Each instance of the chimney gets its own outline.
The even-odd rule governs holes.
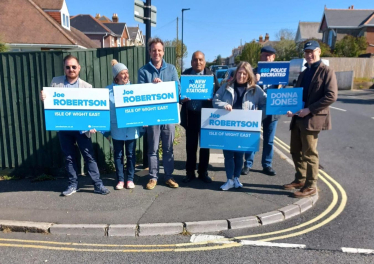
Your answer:
[[[265,38],[265,42],[268,41],[269,41],[269,35],[270,34],[266,33]]]
[[[95,17],[96,19],[100,19],[100,14],[98,12]]]
[[[114,13],[112,17],[112,22],[117,23],[118,23],[119,18],[118,20],[118,14]]]
[[[263,36],[261,34],[259,37],[259,42],[262,43],[263,41]]]
[[[351,7],[352,11],[354,9],[354,5],[352,5]]]

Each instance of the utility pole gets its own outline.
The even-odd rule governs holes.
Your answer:
[[[144,7],[144,13],[146,28],[146,41],[145,45],[146,49],[146,63],[148,63],[150,59],[150,54],[149,54],[147,45],[149,40],[151,37],[151,0],[146,0],[146,4]]]
[[[178,29],[179,25],[178,21],[179,23],[179,19],[177,16],[176,22],[177,20],[176,27],[176,65],[178,64],[177,53],[179,41],[179,36],[178,36],[179,34]]]
[[[182,36],[181,51],[181,74],[183,71],[183,57],[184,53],[183,42],[183,24],[184,20],[183,17],[184,19],[183,15],[184,11],[187,11],[191,9],[189,8],[183,8],[182,11]]]

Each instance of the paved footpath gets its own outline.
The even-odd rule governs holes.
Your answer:
[[[269,224],[281,221],[309,208],[316,202],[318,197],[308,198],[301,200],[290,197],[290,191],[282,190],[282,185],[293,181],[294,169],[286,160],[275,153],[274,157],[273,166],[277,173],[274,178],[261,173],[261,151],[256,156],[254,168],[249,175],[240,177],[244,185],[243,189],[233,189],[224,192],[219,188],[226,180],[224,169],[222,151],[218,150],[212,150],[209,173],[214,183],[208,184],[197,179],[187,184],[182,183],[182,179],[185,175],[185,138],[182,130],[182,135],[174,149],[175,155],[175,165],[174,178],[180,184],[180,188],[172,189],[166,186],[163,180],[159,180],[158,184],[154,190],[147,190],[143,187],[148,182],[147,171],[139,169],[136,174],[135,180],[136,188],[132,190],[113,190],[116,183],[115,174],[102,176],[105,185],[110,189],[111,193],[105,196],[93,193],[93,187],[89,177],[82,176],[79,180],[80,192],[68,197],[61,197],[60,192],[66,188],[67,178],[50,181],[33,183],[28,179],[13,181],[0,181],[0,223],[2,229],[9,228],[15,230],[14,225],[19,225],[21,231],[23,226],[34,224],[18,223],[13,221],[27,221],[48,223],[41,229],[46,232],[61,234],[132,235],[177,234],[187,230],[189,233],[214,231]],[[165,223],[156,225],[146,225],[155,223]],[[162,168],[159,176],[163,176]],[[196,221],[208,221],[194,223]]]

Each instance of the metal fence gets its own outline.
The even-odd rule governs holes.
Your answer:
[[[52,51],[9,53],[0,53],[0,174],[21,174],[56,173],[63,165],[63,159],[56,131],[46,131],[43,107],[39,97],[40,90],[44,87],[48,87],[53,77],[63,75],[63,58],[70,53],[78,58],[81,66],[80,77],[97,88],[104,88],[112,82],[112,73],[111,60],[116,59],[126,65],[129,70],[131,83],[137,83],[137,70],[145,64],[145,47],[123,47],[119,48],[110,48],[74,51]],[[110,155],[110,143],[98,132],[92,138],[95,153],[99,167],[103,168],[107,165],[106,160]],[[164,60],[175,65],[175,48],[165,47]],[[137,141],[137,153],[141,158],[142,146],[142,140]]]

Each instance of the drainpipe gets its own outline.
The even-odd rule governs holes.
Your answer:
[[[102,48],[106,47],[105,46],[104,40],[107,35],[108,37],[108,33],[106,33],[103,37],[102,44]]]

